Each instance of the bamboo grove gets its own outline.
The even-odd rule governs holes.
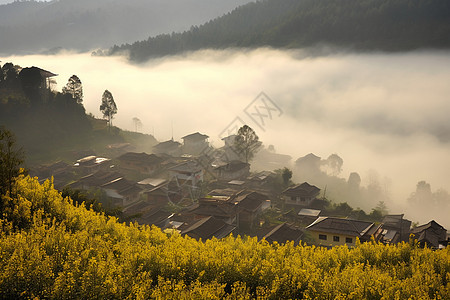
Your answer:
[[[88,209],[82,205],[74,206],[69,198],[64,198],[53,187],[50,181],[40,184],[36,178],[20,176],[15,183],[14,197],[2,196],[4,207],[0,238],[0,298],[27,299],[248,299],[450,299],[450,249],[436,251],[420,248],[413,242],[390,246],[373,243],[358,244],[355,248],[337,247],[329,250],[307,245],[295,246],[291,243],[281,245],[246,237],[230,237],[220,240],[197,241],[173,232],[162,232],[159,228],[120,223],[113,217],[107,217]]]

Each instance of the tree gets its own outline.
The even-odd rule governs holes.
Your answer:
[[[16,149],[16,141],[15,137],[12,132],[3,128],[0,128],[0,218],[3,212],[3,201],[1,196],[7,194],[12,195],[13,190],[12,188],[16,177],[20,175],[21,171],[20,167],[24,161],[24,155],[22,149]]]
[[[108,119],[109,126],[111,129],[113,116],[117,113],[117,107],[111,92],[107,90],[105,90],[102,96],[102,103],[100,107],[100,111],[103,113],[103,117]]]
[[[336,154],[331,154],[327,159],[325,163],[327,166],[329,171],[332,176],[338,176],[341,172],[342,171],[343,159]]]
[[[62,89],[62,93],[65,94],[69,94],[71,95],[73,99],[75,99],[78,104],[82,104],[83,98],[83,92],[82,83],[80,79],[75,75],[72,75],[69,79],[67,84]]]
[[[239,129],[236,137],[235,138],[235,147],[237,152],[245,161],[247,164],[251,160],[256,153],[258,151],[262,144],[259,140],[259,138],[253,129],[246,124]]]
[[[135,132],[139,131],[138,130],[139,127],[139,130],[142,126],[142,123],[140,119],[136,117],[135,117],[132,119],[135,127]]]
[[[283,182],[285,186],[288,186],[293,174],[291,170],[286,167],[285,167],[282,172],[282,176]]]

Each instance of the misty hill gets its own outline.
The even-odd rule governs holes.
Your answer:
[[[152,57],[175,54],[185,51],[191,51],[206,48],[220,49],[234,47],[256,47],[265,46],[289,48],[309,47],[319,45],[328,45],[359,50],[375,50],[396,51],[411,50],[421,48],[448,48],[450,44],[450,2],[443,0],[418,1],[414,0],[369,0],[365,1],[355,0],[342,1],[328,0],[265,0],[244,5],[221,17],[181,33],[159,35],[130,45],[114,46],[109,51],[109,55],[128,51],[131,59],[141,61]]]
[[[26,155],[27,168],[33,165],[61,160],[72,161],[84,156],[95,154],[108,154],[108,145],[128,143],[138,150],[149,149],[157,143],[154,136],[124,131],[116,127],[108,128],[105,120],[96,119],[91,115],[86,114],[82,101],[82,97],[78,99],[68,91],[62,93],[51,90],[51,78],[55,74],[37,67],[29,67],[25,68],[6,62],[0,69],[0,128],[4,128],[13,132],[17,138],[17,144],[22,147]]]
[[[201,24],[225,13],[242,4],[249,2],[250,0],[129,0],[126,1],[110,0],[61,0],[47,2],[25,1],[12,3],[0,6],[0,53],[6,54],[31,53],[53,49],[62,48],[78,50],[91,50],[98,47],[108,47],[116,43],[131,42],[146,38],[150,35],[185,30],[194,24]]]

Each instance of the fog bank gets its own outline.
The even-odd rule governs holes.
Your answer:
[[[23,67],[34,65],[58,74],[56,90],[60,91],[71,75],[75,74],[82,80],[84,91],[84,104],[88,113],[101,117],[99,108],[103,91],[108,88],[112,93],[119,109],[113,124],[134,131],[132,117],[138,117],[143,123],[142,132],[153,134],[159,140],[176,139],[197,131],[209,135],[213,145],[219,147],[223,145],[219,137],[235,118],[253,127],[265,145],[273,144],[277,152],[291,155],[294,160],[311,152],[324,158],[335,152],[344,159],[342,176],[347,179],[349,172],[358,172],[364,180],[373,169],[381,176],[391,178],[392,198],[398,203],[403,203],[421,179],[431,183],[432,189],[444,188],[450,191],[450,123],[447,116],[450,111],[450,52],[417,52],[397,54],[337,54],[314,57],[299,51],[280,51],[268,49],[261,49],[247,52],[219,51],[202,51],[183,56],[153,60],[143,65],[131,65],[122,58],[92,57],[88,54],[68,54],[57,56],[27,56],[2,58],[3,63],[10,61]],[[264,125],[260,127],[261,118],[246,112],[260,92],[264,92],[279,110],[273,110],[271,118],[264,118]],[[269,111],[262,109],[267,116]]]

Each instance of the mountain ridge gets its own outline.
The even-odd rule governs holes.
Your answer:
[[[108,47],[115,43],[124,43],[146,38],[151,35],[188,29],[191,25],[200,24],[225,13],[242,4],[249,2],[251,0],[231,0],[227,1],[213,0],[171,0],[167,1],[157,0],[131,0],[127,1],[107,0],[84,1],[61,0],[60,1],[40,2],[33,1],[19,2],[18,1],[0,6],[0,35],[2,42],[0,46],[0,53],[9,54],[23,54],[40,52],[59,47],[77,51],[88,51],[100,47]]]
[[[190,30],[179,33],[166,34],[155,36],[130,44],[115,45],[108,50],[107,54],[120,54],[127,51],[131,60],[144,61],[150,58],[209,48],[213,49],[270,47],[279,48],[303,48],[324,45],[361,51],[406,51],[424,48],[450,48],[450,2],[442,0],[416,1],[412,0],[373,0],[359,1],[355,0],[340,2],[329,0],[314,1],[310,0],[263,0],[238,7],[227,14],[207,22],[200,26],[192,26]]]

